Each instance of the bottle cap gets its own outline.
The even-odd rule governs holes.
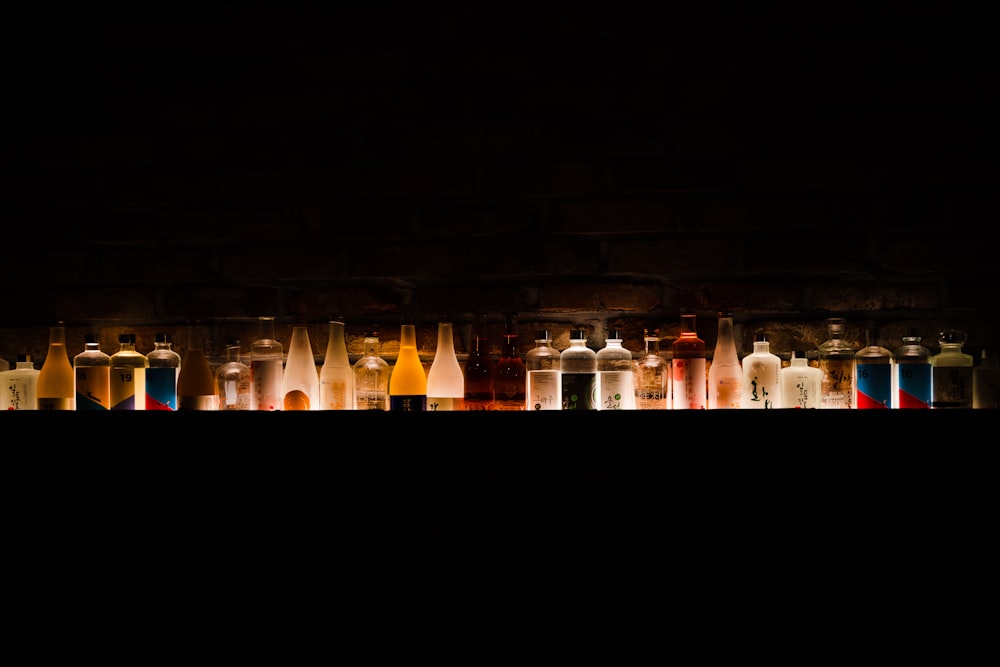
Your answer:
[[[622,340],[619,329],[611,329],[607,337],[608,340]]]
[[[165,343],[170,342],[170,338],[168,334],[164,332],[159,332],[154,335],[154,343]]]
[[[537,330],[535,333],[535,340],[549,340],[549,330]]]
[[[796,358],[807,359],[807,354],[805,350],[794,350],[792,353],[791,358],[795,359]]]
[[[764,332],[759,332],[755,334],[754,341],[757,342],[764,342],[768,340],[767,338],[767,334]]]
[[[577,329],[570,332],[570,340],[586,340],[586,332],[581,329]]]
[[[135,333],[123,333],[118,335],[118,339],[119,343],[135,343]]]
[[[939,335],[939,342],[944,343],[964,344],[966,341],[966,335],[964,331],[953,329],[948,329],[940,332]]]
[[[16,360],[18,362],[30,362],[31,360],[31,355],[29,354],[18,354]]]
[[[92,332],[86,332],[84,338],[85,344],[98,342],[96,334]]]

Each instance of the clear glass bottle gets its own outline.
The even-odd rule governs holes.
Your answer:
[[[818,366],[822,374],[821,409],[852,409],[854,402],[854,382],[856,359],[855,360],[856,349],[842,338],[846,322],[843,317],[833,317],[826,320],[829,338],[818,347]]]
[[[0,411],[31,410],[38,410],[37,395],[37,384],[40,371],[35,368],[30,354],[20,354],[16,358],[14,369],[0,371]]]
[[[154,336],[154,349],[147,354],[148,366],[146,370],[146,410],[156,410],[175,411],[177,407],[177,384],[182,359],[179,353],[172,349],[172,341],[168,333],[158,331]]]
[[[489,411],[494,409],[495,393],[495,368],[486,331],[486,325],[482,318],[477,316],[472,327],[471,343],[464,367],[464,381],[465,411]]]
[[[275,318],[271,316],[259,316],[258,321],[258,338],[251,343],[250,367],[253,385],[252,410],[269,411],[281,410],[283,405],[282,381],[283,369],[283,345],[275,339]]]
[[[346,344],[344,321],[340,317],[329,320],[329,336],[323,364],[320,373],[319,385],[320,389],[319,410],[355,410],[354,386],[354,375]]]
[[[381,357],[379,335],[377,331],[370,331],[365,333],[363,342],[364,350],[362,355],[354,365],[354,389],[356,410],[362,410],[388,411],[388,382],[391,370],[387,361]]]
[[[973,409],[1000,409],[1000,360],[997,355],[997,350],[981,349],[980,363],[973,370]]]
[[[188,345],[179,371],[177,383],[178,410],[191,410],[214,411],[218,409],[218,398],[215,377],[205,353],[205,337],[203,328],[198,324],[189,326]]]
[[[92,410],[105,411],[110,409],[110,356],[101,350],[96,334],[88,332],[85,336],[85,349],[73,357],[73,364],[75,377],[76,399],[76,411],[88,411]]]
[[[876,333],[873,328],[866,328],[865,333],[865,346],[856,353],[855,358],[856,387],[855,409],[892,409],[892,378],[895,365],[892,352],[878,343]]]
[[[75,410],[75,375],[67,352],[64,322],[59,322],[56,326],[50,327],[48,351],[39,373],[36,389],[38,410]]]
[[[110,373],[109,380],[110,410],[145,410],[145,371],[148,365],[148,360],[146,356],[136,350],[135,345],[136,337],[134,333],[121,333],[118,338],[120,349],[110,356]]]
[[[427,410],[432,411],[459,411],[464,410],[465,393],[463,372],[455,351],[453,324],[449,319],[442,319],[438,324],[436,353],[427,374]]]
[[[400,332],[400,346],[398,355],[389,378],[389,409],[393,412],[410,412],[427,411],[427,377],[418,353],[415,324],[403,323]]]
[[[242,411],[251,409],[253,389],[250,367],[243,363],[241,356],[241,343],[237,338],[228,342],[226,346],[226,361],[218,367],[215,372],[216,390],[218,398],[218,410],[223,411],[231,410]]]
[[[894,355],[896,363],[893,376],[894,382],[893,393],[894,399],[893,408],[902,409],[929,409],[932,399],[932,376],[931,353],[922,343],[922,337],[912,328],[902,339],[902,343],[895,351]]]
[[[680,318],[680,328],[679,337],[673,342],[672,374],[673,380],[672,393],[674,410],[687,409],[707,409],[707,351],[705,341],[698,337],[696,315],[689,312],[682,312]]]
[[[718,312],[718,332],[711,365],[708,370],[708,388],[707,405],[708,409],[737,409],[741,407],[742,395],[742,368],[735,342],[733,312]]]
[[[569,347],[561,352],[560,361],[562,386],[563,410],[598,410],[597,381],[597,361],[596,352],[587,346],[587,333],[582,328],[570,331]]]
[[[788,367],[781,368],[780,373],[782,407],[796,409],[818,409],[820,405],[820,399],[822,383],[821,371],[809,363],[806,350],[796,350],[792,352]]]
[[[493,409],[503,411],[524,411],[526,402],[526,367],[519,351],[519,336],[517,330],[515,314],[505,314],[505,329],[501,342],[499,358],[495,366],[494,373],[495,400]]]
[[[636,362],[634,370],[636,391],[636,410],[670,410],[670,390],[671,374],[670,363],[660,354],[659,343],[660,345],[659,330],[650,332],[647,328],[644,332],[644,353]]]
[[[552,340],[548,330],[537,330],[534,338],[535,346],[526,352],[524,358],[526,374],[526,410],[532,411],[551,410],[562,410],[560,352],[552,346]]]
[[[282,377],[282,409],[286,411],[304,411],[317,410],[319,403],[319,377],[314,354],[311,345],[307,325],[293,325],[289,347]]]
[[[769,342],[766,333],[757,333],[754,338],[753,352],[742,359],[742,374],[741,409],[777,409],[782,408],[780,375],[781,359],[769,350]]]
[[[633,364],[633,355],[623,344],[623,339],[618,329],[611,329],[606,337],[604,347],[596,351],[598,396],[597,410],[635,410],[635,394]]]
[[[966,333],[952,328],[939,332],[938,342],[940,347],[939,353],[931,357],[932,369],[932,388],[933,394],[931,409],[952,409],[971,408],[972,404],[973,356],[962,351],[966,340]]]

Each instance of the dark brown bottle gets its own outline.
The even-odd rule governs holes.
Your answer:
[[[505,328],[500,349],[500,356],[495,368],[495,410],[525,411],[526,367],[518,349],[519,336],[516,330],[516,321],[513,314],[506,314]]]
[[[473,325],[470,349],[465,363],[464,374],[465,410],[469,411],[494,410],[495,404],[495,366],[491,356],[488,338],[486,334],[485,324],[481,318],[477,317]]]

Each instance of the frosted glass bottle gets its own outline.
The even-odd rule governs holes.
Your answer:
[[[980,409],[1000,409],[1000,361],[995,350],[981,349],[980,364],[973,368],[973,408]]]
[[[671,374],[670,363],[660,354],[659,343],[659,329],[651,332],[647,328],[644,332],[644,353],[636,362],[634,369],[636,392],[636,410],[670,410],[670,392]]]
[[[495,369],[485,325],[481,318],[477,317],[473,324],[470,349],[464,367],[464,389],[465,403],[464,407],[466,411],[490,411],[494,409],[495,393]]]
[[[319,376],[306,325],[293,325],[289,349],[282,376],[282,409],[288,411],[304,411],[317,410],[319,403]]]
[[[708,388],[707,405],[708,409],[737,409],[741,407],[742,368],[735,342],[733,316],[732,312],[718,312],[718,332],[712,362],[708,370]]]
[[[427,411],[427,378],[417,350],[415,324],[402,324],[400,334],[400,347],[396,362],[389,378],[389,409],[393,412],[410,412]]]
[[[258,338],[251,343],[250,365],[253,390],[251,410],[270,411],[282,410],[283,402],[282,384],[283,366],[283,345],[275,339],[275,318],[271,316],[259,316],[258,321]]]
[[[242,411],[251,409],[251,400],[253,391],[250,368],[241,359],[241,344],[237,338],[228,342],[226,346],[226,361],[216,369],[215,374],[218,403],[218,411]]]
[[[569,347],[561,352],[560,360],[562,387],[562,410],[575,410],[582,411],[598,409],[597,382],[597,361],[596,352],[587,346],[586,332],[580,328],[570,332]]]
[[[65,325],[60,321],[56,326],[50,327],[48,351],[39,373],[37,384],[37,404],[39,410],[75,410],[75,374],[67,352],[65,334]]]
[[[606,338],[604,347],[596,351],[598,396],[597,410],[635,410],[635,394],[632,352],[624,347],[620,331],[612,328]]]
[[[865,334],[866,345],[855,354],[856,387],[855,400],[855,409],[892,409],[892,378],[895,366],[891,351],[878,344],[875,332],[871,329],[866,329]]]
[[[707,352],[705,342],[697,336],[696,315],[692,313],[681,313],[680,334],[673,344],[672,379],[673,410],[688,409],[707,409]]]
[[[755,334],[752,353],[744,357],[742,361],[743,376],[741,409],[777,409],[782,408],[780,375],[781,359],[769,350],[769,342],[765,333]]]
[[[537,330],[534,339],[535,346],[526,352],[524,358],[526,374],[526,410],[532,411],[553,410],[562,410],[560,359],[560,352],[553,347],[549,330]]]
[[[505,329],[501,341],[499,358],[494,369],[494,409],[500,411],[524,411],[526,402],[526,367],[519,351],[519,336],[517,332],[516,319],[513,314],[506,314]]]
[[[365,332],[363,354],[354,365],[354,388],[356,410],[388,411],[388,381],[391,370],[387,361],[381,357],[379,336],[377,332]]]
[[[427,375],[427,411],[459,411],[464,410],[465,393],[463,372],[455,351],[453,325],[451,321],[443,320],[438,322],[437,343],[435,355]]]
[[[821,409],[852,409],[854,402],[854,378],[856,361],[855,357],[856,351],[849,343],[842,339],[846,320],[840,316],[826,319],[829,338],[818,347],[818,366],[822,374]]]
[[[37,410],[37,382],[40,371],[35,368],[31,356],[26,354],[17,355],[14,368],[0,372],[0,410],[6,411],[25,410]]]
[[[345,336],[345,323],[340,319],[329,320],[329,336],[323,364],[320,373],[320,387],[319,410],[355,410],[354,385],[354,374],[347,350]]]
[[[973,358],[970,354],[964,353],[962,348],[966,341],[966,333],[952,328],[939,333],[938,339],[940,352],[931,358],[932,366],[932,397],[931,409],[952,409],[971,408],[972,402]]]
[[[899,409],[929,409],[932,399],[932,378],[931,353],[921,342],[921,338],[916,331],[911,329],[902,339],[902,343],[894,352],[896,364],[893,376],[893,392],[894,398],[893,407]]]
[[[135,333],[124,333],[119,335],[119,350],[110,356],[110,372],[109,381],[111,410],[145,410],[145,372],[148,362],[147,357],[135,349]]]
[[[205,353],[205,343],[204,332],[200,326],[194,325],[189,328],[188,338],[189,342],[181,364],[177,382],[178,410],[191,410],[214,411],[218,409],[218,400],[215,377]]]
[[[73,362],[75,378],[76,396],[76,411],[82,411],[96,410],[101,411],[110,409],[110,356],[101,350],[96,335],[88,332],[85,336],[85,349],[74,357]]]
[[[159,332],[154,335],[154,349],[146,355],[149,364],[146,370],[146,410],[160,410],[173,411],[177,409],[177,383],[182,359],[179,353],[172,349],[172,342],[168,334],[163,332]]]
[[[797,350],[792,352],[789,365],[780,369],[782,408],[801,409],[818,409],[820,405],[820,399],[822,382],[821,371],[809,364],[806,351],[802,350]]]

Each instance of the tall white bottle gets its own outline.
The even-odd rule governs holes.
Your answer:
[[[596,352],[598,399],[597,410],[635,410],[635,391],[632,353],[624,347],[620,331],[616,329],[610,329],[604,346]]]
[[[319,378],[315,360],[306,325],[293,325],[291,339],[282,377],[282,409],[286,411],[302,411],[317,410],[319,405]]]
[[[324,360],[320,373],[320,410],[355,410],[354,385],[354,371],[350,361],[346,345],[344,322],[339,317],[329,321],[329,336]]]
[[[766,333],[757,333],[755,337],[752,353],[744,357],[742,362],[743,374],[742,400],[741,409],[777,409],[782,407],[780,376],[781,362],[780,357],[770,352]]]
[[[712,361],[708,371],[708,409],[737,409],[741,407],[742,395],[742,368],[735,343],[733,316],[732,312],[718,312],[718,333]]]
[[[427,375],[427,411],[464,411],[464,375],[456,354],[454,342],[453,323],[447,320],[438,321],[437,347],[434,358]]]

